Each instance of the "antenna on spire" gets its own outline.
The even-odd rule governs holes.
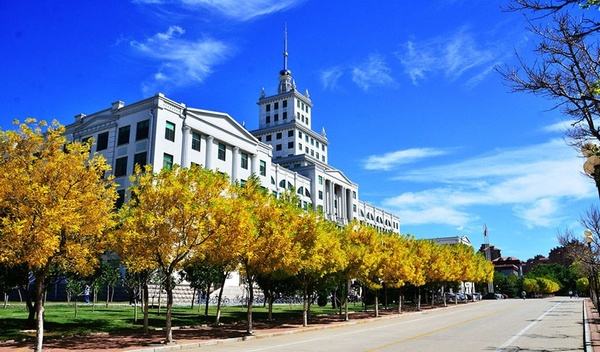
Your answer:
[[[288,69],[288,62],[287,64],[288,57],[288,53],[287,34],[287,21],[284,26],[284,52],[283,50],[284,65],[283,69],[286,70]]]

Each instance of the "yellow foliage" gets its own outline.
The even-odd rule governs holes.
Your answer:
[[[46,272],[52,263],[65,270],[85,275],[91,273],[97,263],[98,257],[106,247],[105,230],[113,225],[112,212],[116,194],[112,180],[102,178],[109,167],[101,155],[89,156],[90,144],[78,142],[69,143],[64,136],[65,129],[56,122],[47,127],[45,122],[36,123],[34,119],[29,119],[16,131],[0,131],[0,210],[0,261],[12,264],[26,264],[33,272]]]

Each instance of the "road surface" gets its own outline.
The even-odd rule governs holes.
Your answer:
[[[422,352],[483,351],[509,352],[516,351],[558,351],[562,352],[583,351],[582,301],[578,299],[560,298],[519,300],[517,299],[485,301],[419,313],[405,314],[395,318],[377,320],[372,322],[287,335],[263,338],[211,346],[203,346],[197,351],[232,352],[240,351],[249,352],[272,351],[284,352],[319,351],[341,351],[345,352],[358,351],[418,351]]]

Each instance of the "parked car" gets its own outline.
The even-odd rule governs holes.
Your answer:
[[[490,300],[497,299],[501,299],[504,297],[500,294],[496,293],[492,293],[490,292],[483,296],[483,299]]]

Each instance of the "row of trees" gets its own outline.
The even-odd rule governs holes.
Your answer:
[[[381,233],[361,223],[353,222],[342,228],[314,212],[301,210],[292,191],[277,198],[267,193],[254,177],[243,186],[230,183],[225,175],[198,167],[182,168],[177,166],[154,173],[152,167],[136,168],[128,202],[116,213],[114,206],[117,197],[114,181],[104,176],[109,167],[100,155],[89,156],[90,143],[66,142],[64,128],[56,123],[50,126],[30,120],[20,125],[19,131],[0,131],[0,264],[25,267],[35,278],[35,310],[38,324],[36,350],[41,351],[43,338],[43,297],[47,280],[53,270],[85,277],[91,276],[100,263],[100,256],[108,251],[116,251],[127,270],[130,279],[140,284],[144,301],[144,327],[148,327],[148,282],[158,271],[167,294],[166,341],[172,342],[171,320],[175,274],[201,262],[215,270],[223,282],[229,272],[239,270],[245,278],[249,293],[247,331],[252,334],[253,290],[259,285],[266,292],[273,292],[278,281],[293,277],[298,284],[304,299],[303,322],[308,325],[308,312],[315,293],[324,282],[334,280],[345,283],[343,303],[348,319],[348,292],[352,280],[358,280],[365,286],[376,291],[383,286],[401,288],[407,283],[418,287],[434,282],[443,289],[447,283],[458,281],[488,281],[493,273],[492,265],[466,245],[444,246],[390,233]]]

